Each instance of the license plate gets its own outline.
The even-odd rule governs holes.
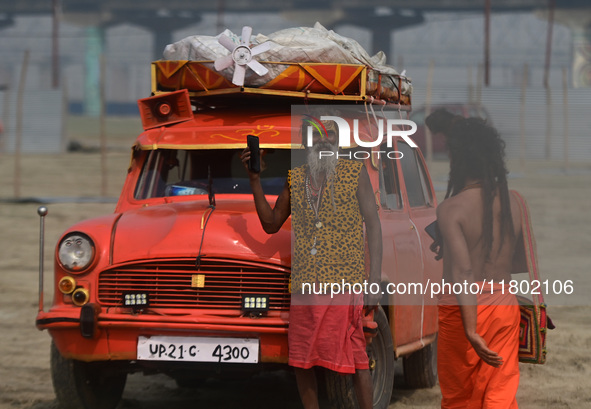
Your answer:
[[[138,336],[137,355],[137,360],[178,361],[211,362],[230,363],[258,363],[259,339],[203,337],[178,337],[158,336],[148,337]]]

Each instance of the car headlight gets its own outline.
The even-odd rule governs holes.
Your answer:
[[[64,268],[74,273],[83,271],[90,266],[94,259],[95,255],[95,247],[93,242],[87,235],[80,233],[71,233],[64,237],[59,246],[58,253],[58,257],[60,262]]]

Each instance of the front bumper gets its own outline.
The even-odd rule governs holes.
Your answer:
[[[103,309],[95,304],[87,304],[86,309],[67,307],[55,307],[47,312],[39,312],[36,322],[37,329],[49,331],[60,353],[66,358],[89,362],[98,361],[123,360],[134,361],[137,357],[137,342],[139,336],[152,336],[159,335],[193,337],[207,336],[220,337],[253,338],[259,339],[260,347],[259,363],[287,363],[287,338],[288,312],[272,313],[265,317],[253,318],[233,315],[215,310],[195,312],[184,314],[176,309],[173,315],[163,311],[152,311],[148,313],[132,314],[127,310],[116,308]]]

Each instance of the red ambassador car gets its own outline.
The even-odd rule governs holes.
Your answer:
[[[337,94],[319,81],[306,80],[305,63],[290,66],[301,81],[291,82],[288,75],[268,88],[235,87],[201,62],[153,62],[153,96],[139,102],[145,130],[136,138],[124,187],[113,213],[78,223],[66,229],[55,248],[54,302],[47,312],[41,307],[36,320],[37,327],[51,334],[51,372],[57,399],[63,408],[114,408],[120,401],[128,373],[167,373],[181,385],[220,373],[286,367],[290,296],[288,288],[291,264],[291,220],[275,235],[265,234],[257,217],[247,176],[239,157],[249,133],[258,136],[266,152],[262,183],[271,203],[283,187],[291,161],[293,129],[290,104],[317,100],[362,105],[366,97],[366,67],[316,63],[313,74],[331,79],[337,69],[340,78],[353,77]],[[422,154],[398,137],[391,148],[384,145],[373,149],[402,152],[404,158],[396,160],[373,154],[358,155],[368,169],[382,223],[384,257],[381,284],[384,290],[390,285],[423,284],[441,279],[441,265],[429,250],[431,241],[424,228],[435,219],[436,198]],[[395,359],[404,359],[405,380],[410,387],[434,386],[436,379],[437,311],[429,294],[396,294],[384,291],[381,306],[367,326],[376,330],[368,345],[376,408],[387,408],[392,393]],[[342,387],[352,388],[349,378],[327,375],[329,400]]]

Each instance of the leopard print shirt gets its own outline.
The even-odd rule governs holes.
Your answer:
[[[322,195],[318,213],[318,218],[322,225],[319,229],[316,225],[318,221],[306,198],[305,183],[308,173],[308,166],[304,165],[291,170],[288,177],[291,197],[292,227],[294,233],[291,284],[291,292],[300,292],[303,283],[342,283],[343,279],[350,284],[362,282],[364,275],[364,245],[363,222],[356,193],[363,164],[354,160],[339,159],[334,177],[329,180]],[[312,254],[312,248],[316,248],[316,254]]]

